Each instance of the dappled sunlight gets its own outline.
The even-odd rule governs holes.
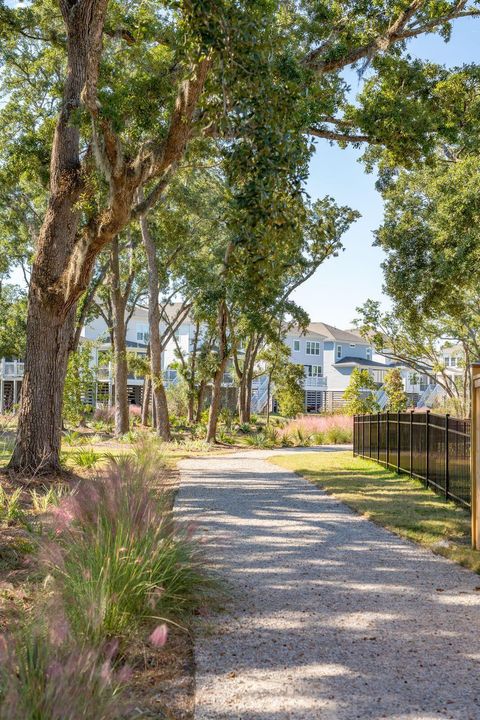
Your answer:
[[[197,639],[197,702],[209,718],[225,719],[240,700],[249,720],[283,720],[290,717],[335,720],[395,718],[400,705],[406,718],[468,718],[462,707],[479,708],[476,690],[468,680],[477,670],[473,642],[480,629],[480,594],[475,590],[480,581],[473,575],[355,515],[343,504],[287,470],[260,460],[266,453],[185,461],[189,479],[182,487],[178,511],[208,529],[206,551],[230,587],[224,612],[208,619],[209,631]],[[318,460],[322,453],[314,452],[281,457],[283,461],[301,460],[301,467]],[[331,459],[333,467],[346,462],[347,453],[327,453],[320,462]],[[450,699],[450,683],[461,689],[464,705]],[[420,487],[418,494],[425,507],[436,506]],[[438,521],[426,516],[426,532],[432,532]],[[341,473],[341,483],[347,483],[347,469]],[[383,468],[375,477],[386,477]],[[371,474],[366,483],[376,484]]]

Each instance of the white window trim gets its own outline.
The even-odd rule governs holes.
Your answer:
[[[316,356],[320,356],[321,353],[320,342],[316,341],[307,341],[306,344],[306,353],[307,355]]]
[[[293,351],[296,352],[300,352],[300,340],[293,340]]]

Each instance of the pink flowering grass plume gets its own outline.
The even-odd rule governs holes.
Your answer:
[[[279,432],[280,439],[291,440],[296,444],[307,444],[305,441],[308,440],[308,444],[327,444],[351,443],[353,435],[353,421],[351,416],[338,414],[332,414],[330,415],[303,415],[287,423]]]
[[[61,500],[58,513],[60,533],[56,541],[61,551],[59,557],[46,553],[48,572],[53,576],[67,613],[73,634],[97,646],[112,636],[124,639],[135,634],[142,624],[160,615],[168,620],[193,612],[199,603],[204,604],[216,585],[206,571],[200,545],[192,528],[173,522],[170,491],[162,490],[163,485],[158,475],[162,468],[154,470],[149,457],[144,462],[130,457],[111,464],[107,473],[91,480],[82,481],[76,489],[73,500]]]
[[[122,689],[130,676],[128,668],[114,668],[111,658],[101,648],[93,649],[83,644],[78,644],[69,639],[59,645],[53,645],[41,628],[31,627],[17,638],[8,638],[8,651],[0,659],[1,684],[3,692],[0,698],[0,717],[4,720],[83,720],[90,718],[97,720],[115,720],[126,707]]]
[[[154,647],[161,648],[166,644],[168,636],[168,629],[165,623],[156,627],[151,634],[149,638],[150,642]]]

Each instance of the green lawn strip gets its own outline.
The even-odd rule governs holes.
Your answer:
[[[405,475],[399,475],[372,461],[352,456],[351,451],[284,455],[270,458],[271,462],[293,471],[318,485],[356,511],[401,536],[418,543],[447,558],[480,573],[480,552],[470,549],[470,516],[467,511],[441,498],[425,487],[420,482]]]

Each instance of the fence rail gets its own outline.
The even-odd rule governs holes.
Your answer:
[[[354,454],[375,460],[399,472],[403,471],[423,481],[435,491],[465,507],[471,508],[470,433],[470,420],[451,418],[447,415],[438,415],[427,412],[423,413],[403,412],[354,416]]]

